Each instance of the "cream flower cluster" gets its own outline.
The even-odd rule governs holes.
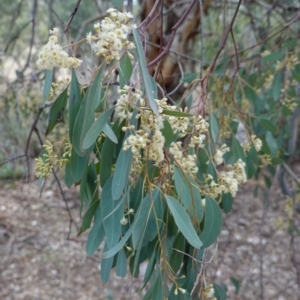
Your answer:
[[[218,165],[219,165],[223,163],[223,155],[227,152],[229,151],[229,146],[228,148],[226,144],[223,144],[220,149],[217,150],[214,156],[214,160],[217,166]]]
[[[142,92],[138,90],[134,90],[130,88],[131,87],[125,85],[122,89],[118,90],[119,95],[120,93],[120,97],[117,101],[115,108],[115,116],[121,120],[126,119],[130,119],[132,115],[132,110],[138,103],[142,103],[139,105],[143,106],[144,105],[144,101],[142,98]]]
[[[157,166],[164,162],[165,158],[164,148],[165,138],[160,130],[164,128],[164,121],[168,121],[172,128],[173,132],[182,138],[189,134],[191,135],[191,140],[190,147],[204,147],[205,135],[208,129],[208,124],[201,116],[195,117],[171,116],[173,115],[163,114],[164,110],[183,112],[175,106],[168,105],[166,97],[160,100],[155,99],[160,115],[158,116],[154,115],[152,111],[147,107],[140,91],[125,86],[120,92],[120,97],[116,105],[116,115],[121,119],[130,119],[132,115],[131,111],[136,107],[138,113],[135,117],[140,120],[140,126],[139,130],[132,132],[126,139],[122,150],[126,151],[130,148],[134,156],[130,172],[138,174],[141,170],[142,164],[138,161],[143,159],[141,155],[144,155],[144,159],[149,159]],[[195,154],[188,154],[181,142],[174,142],[170,145],[169,152],[174,158],[176,164],[187,173],[195,175],[198,171],[197,163],[197,158]],[[172,172],[172,168],[162,168],[160,173],[168,173]],[[128,130],[132,130],[131,126],[124,127],[124,131]],[[190,152],[193,153],[193,148]]]
[[[97,33],[94,37],[91,32],[87,34],[87,41],[90,45],[93,52],[98,56],[104,56],[106,63],[110,63],[113,59],[120,60],[120,53],[124,47],[127,50],[133,49],[135,47],[133,43],[129,41],[127,37],[131,30],[135,25],[128,24],[133,17],[131,13],[126,12],[122,13],[113,8],[107,9],[109,16],[99,23],[94,24],[94,28]],[[128,53],[129,56],[132,60],[133,58],[132,54]]]
[[[247,181],[247,177],[245,171],[245,164],[240,158],[235,164],[231,166],[227,166],[228,171],[222,171],[218,173],[218,184],[213,180],[211,175],[208,176],[208,178],[211,182],[207,185],[205,189],[208,195],[215,198],[224,193],[230,193],[233,197],[237,194],[239,184],[245,183]]]
[[[191,154],[185,155],[184,153],[181,142],[172,142],[170,146],[170,152],[174,157],[176,161],[185,172],[189,174],[195,174],[198,172],[198,168],[196,164],[197,159],[196,155],[189,155]]]
[[[74,57],[70,57],[67,52],[66,53],[58,43],[58,37],[57,39],[58,29],[54,28],[50,30],[50,36],[47,44],[44,46],[39,54],[39,57],[37,61],[37,66],[40,68],[50,70],[54,67],[63,67],[61,68],[77,67],[81,65],[82,61]]]
[[[255,135],[251,135],[251,140],[250,144],[249,142],[243,145],[243,147],[245,151],[249,151],[251,147],[251,144],[253,144],[256,151],[259,152],[261,150],[262,146],[262,141]]]

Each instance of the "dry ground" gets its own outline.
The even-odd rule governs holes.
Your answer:
[[[86,234],[76,239],[76,230],[73,226],[70,241],[66,240],[69,228],[69,217],[56,185],[48,186],[40,197],[37,182],[24,183],[20,181],[0,183],[0,299],[37,299],[41,300],[56,299],[139,299],[143,297],[136,291],[141,279],[119,278],[112,274],[109,283],[103,286],[100,281],[98,268],[100,252],[88,259],[85,254],[85,246]],[[207,249],[205,260],[213,259],[206,266],[206,276],[220,284],[226,284],[228,289],[228,299],[266,299],[295,300],[300,299],[300,290],[297,284],[297,270],[300,271],[300,234],[294,236],[293,247],[291,245],[291,235],[285,230],[279,230],[276,224],[287,217],[284,208],[285,203],[276,185],[267,196],[269,205],[265,204],[262,190],[256,199],[253,195],[253,183],[242,187],[235,201],[233,211],[225,217],[224,228],[218,242],[218,252],[215,248]],[[76,191],[65,189],[74,220],[80,225],[78,197]],[[236,296],[231,276],[239,282],[239,291]],[[295,224],[300,228],[300,213],[295,216]],[[294,262],[290,260],[295,249]]]

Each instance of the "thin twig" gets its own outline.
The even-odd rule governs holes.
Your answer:
[[[203,10],[203,5],[202,0],[199,0],[200,14],[200,41],[201,45],[200,52],[200,78],[202,78],[203,72],[203,67],[204,51],[204,47],[203,30],[203,17],[204,19]]]
[[[76,4],[72,13],[71,14],[66,27],[65,29],[65,33],[67,33],[69,29],[69,27],[74,17],[77,12],[78,9],[81,2],[81,0],[78,0]]]
[[[67,237],[67,239],[69,239],[71,232],[71,227],[73,222],[78,231],[79,228],[77,224],[76,223],[73,218],[66,198],[63,190],[59,179],[54,169],[52,169],[52,172],[58,185],[60,191],[64,202],[65,202],[66,208],[68,212],[69,216],[69,229]],[[34,130],[36,134],[37,135],[41,145],[42,147],[44,143],[40,134],[36,126],[35,126]]]
[[[186,18],[189,13],[192,9],[197,0],[193,0],[190,4],[186,10],[177,22],[172,28],[172,32],[170,36],[169,40],[166,46],[162,52],[151,62],[147,65],[148,68],[152,66],[162,59],[169,51],[175,37],[177,31],[180,26]]]
[[[151,21],[158,5],[160,1],[161,0],[156,0],[156,1],[153,6],[152,9],[146,18],[140,23],[138,27],[139,29],[143,27],[146,27]]]
[[[36,24],[37,6],[37,0],[35,0],[33,4],[32,14],[32,18],[31,23],[32,23],[31,30],[31,37],[29,47],[29,53],[28,53],[26,62],[21,72],[21,74],[23,74],[29,65],[31,60],[33,45],[34,47],[35,35]]]
[[[12,158],[6,160],[1,163],[0,164],[0,168],[3,164],[4,165],[10,162],[23,157],[27,157],[26,156],[25,154],[22,154],[18,155]]]

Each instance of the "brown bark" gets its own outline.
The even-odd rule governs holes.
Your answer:
[[[199,31],[201,16],[199,2],[197,1],[188,16],[177,30],[176,35],[170,49],[170,52],[166,55],[162,61],[149,68],[149,71],[152,76],[156,75],[156,81],[164,87],[168,93],[170,91],[178,84],[181,76],[178,65],[178,59],[180,59],[184,66],[184,61],[180,58],[179,54],[187,54],[193,48],[196,36]],[[161,19],[162,16],[160,4],[156,9],[154,15],[154,20],[146,27],[147,41],[150,42],[147,46],[146,55],[148,63],[154,60],[161,52],[163,50],[160,46],[164,47],[167,43],[173,27],[180,18],[190,3],[177,0],[168,0],[163,2],[164,8],[163,16],[164,20]],[[142,11],[141,15],[143,20],[148,16],[156,0],[145,0],[142,7]],[[203,9],[203,13],[206,14],[212,0],[203,0],[202,3]],[[165,22],[164,27],[164,32],[161,31],[162,27],[162,22]]]

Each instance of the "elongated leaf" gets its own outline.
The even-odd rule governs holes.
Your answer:
[[[100,167],[101,165],[100,172],[100,183],[102,187],[104,186],[107,181],[111,176],[113,159],[114,149],[115,147],[113,143],[107,138],[106,138],[103,144],[101,153],[100,162]]]
[[[214,293],[217,300],[225,300],[227,299],[226,292],[223,287],[220,286],[214,283],[213,285],[215,293]]]
[[[124,151],[123,149],[119,152],[119,156],[116,163],[114,177],[113,175],[112,190],[112,196],[114,200],[115,200],[119,199],[128,181],[129,173],[133,156],[131,150]]]
[[[105,233],[102,221],[101,212],[100,206],[98,206],[94,217],[94,223],[92,228],[90,232],[89,233],[86,245],[86,252],[88,256],[92,255],[98,248],[103,240],[105,235]]]
[[[232,138],[232,146],[233,162],[235,162],[239,159],[240,159],[245,162],[246,160],[244,151],[242,147],[234,135]]]
[[[86,231],[90,226],[92,219],[93,218],[96,211],[99,205],[100,201],[98,200],[94,202],[93,202],[86,212],[83,218],[82,225],[81,229],[83,230],[81,231]]]
[[[155,91],[153,91],[149,73],[147,67],[146,63],[145,56],[140,38],[140,37],[137,30],[133,28],[133,33],[134,39],[136,46],[137,53],[139,64],[139,65],[145,88],[147,97],[149,102],[149,105],[154,113],[159,116],[159,112],[156,104],[154,99],[154,95]]]
[[[266,141],[270,150],[272,155],[275,155],[278,149],[278,146],[276,141],[272,133],[268,131],[266,134]]]
[[[177,167],[173,167],[174,171],[175,185],[177,193],[181,202],[189,213],[190,217],[192,218],[196,217],[197,218],[199,223],[201,222],[203,216],[203,212],[201,202],[201,196],[198,189],[196,188],[196,184],[191,178],[187,178],[187,175],[184,175],[181,170],[180,171]]]
[[[168,206],[170,209],[174,218],[175,222],[179,229],[188,241],[192,246],[198,249],[202,246],[202,243],[197,234],[191,222],[191,220],[184,208],[176,199],[171,196],[167,195],[165,195],[165,196]]]
[[[229,213],[231,211],[233,203],[233,198],[231,194],[229,193],[227,193],[223,195],[222,200],[222,206],[225,213]]]
[[[103,131],[108,138],[114,143],[117,144],[118,142],[118,141],[117,137],[112,129],[108,124],[109,123],[106,123],[103,129]]]
[[[280,97],[281,93],[282,81],[281,77],[281,73],[280,72],[278,73],[274,76],[274,78],[272,86],[272,93],[274,100],[278,100]]]
[[[68,88],[66,88],[58,97],[52,105],[49,111],[48,120],[48,126],[45,135],[47,135],[52,132],[55,126],[59,123],[64,123],[66,107],[67,103],[68,95]]]
[[[158,93],[158,89],[157,84],[153,77],[151,76],[150,75],[150,79],[152,87],[153,94],[154,98],[157,98],[158,96],[157,97]]]
[[[74,149],[72,149],[70,160],[70,168],[73,180],[75,181],[73,182],[79,182],[83,175],[83,174],[88,162],[88,156],[84,156],[82,157],[78,155]]]
[[[162,134],[165,138],[165,147],[169,148],[169,147],[173,141],[174,139],[174,134],[172,128],[170,124],[166,119],[163,124],[164,124],[164,128],[161,131]]]
[[[221,231],[222,223],[222,213],[219,206],[214,199],[211,198],[206,196],[206,204],[205,213],[204,224],[204,228],[200,235],[200,238],[203,243],[203,247],[206,248],[208,247],[215,242]]]
[[[80,107],[82,98],[81,96],[79,83],[78,82],[77,77],[73,69],[72,76],[72,77],[70,85],[69,106],[69,138],[71,143],[73,143],[73,131],[74,125],[78,111]]]
[[[83,140],[82,148],[86,150],[87,149],[92,146],[103,130],[111,115],[114,110],[114,107],[110,109],[101,114],[97,120],[92,124],[90,128],[87,132]]]
[[[131,236],[133,229],[134,226],[132,225],[127,231],[123,237],[119,242],[117,245],[116,245],[111,249],[107,251],[106,251],[102,254],[102,258],[108,258],[112,257],[122,249],[129,238]]]
[[[120,86],[121,90],[124,86],[124,85],[128,85],[131,77],[133,68],[132,65],[131,61],[128,55],[128,53],[126,53],[120,62],[120,76],[119,74],[120,80]]]
[[[272,121],[265,119],[261,119],[260,124],[262,127],[269,131],[273,133],[273,134],[276,133],[276,127],[273,123]]]
[[[150,279],[151,276],[153,272],[156,260],[157,260],[157,251],[153,251],[150,259],[148,263],[146,271],[144,277],[143,282],[144,280],[144,284],[143,287],[147,284]]]
[[[286,54],[285,55],[285,51],[276,51],[278,52],[274,52],[266,56],[262,57],[262,62],[275,61],[281,60]]]
[[[216,117],[213,113],[210,114],[209,123],[209,129],[212,140],[215,143],[217,140],[219,132],[219,123]]]
[[[172,249],[173,247],[172,253],[170,259],[170,265],[174,273],[176,274],[182,264],[183,260],[184,253],[185,249],[185,239],[181,232],[179,232],[175,240]]]
[[[72,177],[70,163],[69,159],[65,166],[65,182],[68,187],[71,187],[73,185],[74,181]]]
[[[161,200],[160,193],[156,188],[151,194],[147,194],[142,201],[140,206],[135,216],[134,223],[135,224],[134,229],[132,233],[132,244],[134,249],[137,249],[138,245],[142,246],[143,245],[153,240],[157,235],[161,225],[162,225],[161,220],[163,216],[163,209]]]
[[[165,115],[173,116],[178,117],[185,117],[189,118],[194,117],[191,114],[183,112],[178,111],[168,110],[164,109],[162,113]]]
[[[122,219],[124,210],[122,205],[119,205],[119,202],[123,199],[116,200],[118,201],[113,200],[112,195],[112,177],[106,183],[103,188],[101,198],[101,205],[100,203],[101,208],[102,218],[106,235],[106,239],[108,250],[115,246],[118,242],[120,237],[121,231],[121,227],[120,220]],[[118,209],[114,211],[115,207],[119,207]],[[112,213],[110,212],[115,211]]]
[[[42,105],[44,105],[49,96],[49,95],[51,88],[52,81],[53,75],[53,68],[52,70],[48,70],[46,71],[45,82],[43,92],[42,101]]]
[[[116,146],[111,139],[107,138],[106,137],[101,150],[100,164],[101,168],[100,169],[100,183],[102,187],[103,187],[106,182],[111,176],[112,172],[112,168],[114,156],[114,154]],[[113,130],[117,140],[119,140],[118,139],[120,135],[121,126],[118,125],[117,121],[113,126]]]
[[[153,287],[152,296],[153,298],[151,299],[164,299],[163,290],[163,286],[161,274],[160,272],[159,274],[155,280]]]
[[[125,277],[127,272],[127,264],[125,252],[123,249],[121,249],[118,254],[116,266],[116,275],[120,277]]]
[[[100,102],[101,87],[100,82],[103,75],[104,70],[104,66],[102,66],[95,77],[94,81],[93,81],[83,99],[76,118],[73,129],[72,138],[73,142],[73,146],[78,155],[83,156],[88,155],[93,149],[93,145],[88,149],[83,149],[83,141],[87,134],[87,133],[94,122],[94,114],[96,109]]]
[[[101,269],[100,273],[101,279],[103,284],[105,284],[109,279],[110,272],[112,268],[114,258],[112,257],[108,258],[103,258],[101,261]],[[104,251],[107,251],[108,249],[107,242],[104,247]]]
[[[97,201],[98,197],[98,187],[96,182],[97,178],[97,174],[96,170],[95,165],[94,163],[91,163],[85,171],[85,173],[82,177],[80,184],[80,198],[88,208],[95,197]]]

